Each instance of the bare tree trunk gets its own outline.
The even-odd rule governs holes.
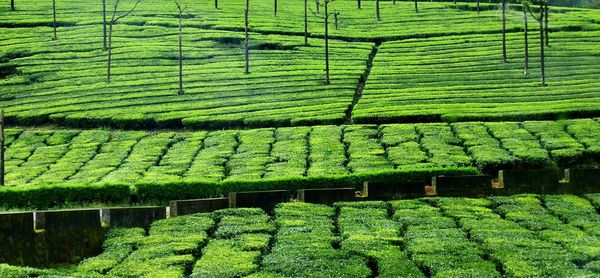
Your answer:
[[[179,95],[183,95],[184,94],[183,83],[183,65],[182,44],[182,27],[183,29],[182,20],[182,9],[181,9],[178,4],[179,10],[179,49],[178,47],[179,53],[179,89],[178,93]]]
[[[107,49],[107,30],[106,11],[106,0],[102,0],[102,5],[103,23],[103,50],[106,51]]]
[[[480,0],[477,0],[477,13],[479,16],[480,12]]]
[[[0,110],[0,186],[4,186],[5,184],[5,142],[4,121],[4,110]]]
[[[418,0],[414,0],[415,12],[418,13]]]
[[[546,84],[545,83],[545,67],[544,36],[544,6],[543,1],[540,1],[540,15],[539,19],[540,29],[540,58],[541,80],[541,85],[543,88]]]
[[[379,0],[374,1],[376,2],[376,17],[379,22],[381,20],[380,13],[380,4]]]
[[[112,36],[113,26],[113,22],[110,22],[109,26],[108,41],[108,53],[107,72],[107,83],[111,83],[111,72],[112,52]]]
[[[245,63],[245,74],[249,74],[250,73],[249,66],[249,32],[248,34],[249,28],[249,18],[248,20],[249,12],[249,0],[246,0],[245,3],[246,3],[244,16],[245,22],[245,39],[244,43]]]
[[[338,30],[338,18],[339,12],[335,11],[334,12],[334,26],[335,30]]]
[[[214,0],[214,5],[215,9],[218,9],[218,0]]]
[[[274,0],[274,16],[277,16],[278,5],[278,1],[276,0]]]
[[[328,11],[328,2],[329,1],[325,0],[324,4],[325,14],[324,20],[325,22],[325,55],[326,65],[325,69],[326,73],[326,85],[330,85],[329,66],[329,53],[328,32],[328,20],[329,16]]]
[[[308,6],[308,0],[304,0],[304,38],[305,46],[308,46]]]
[[[16,9],[15,10],[15,5],[14,0],[11,0],[10,4],[11,10],[11,11],[15,11]]]
[[[502,0],[502,56],[503,54],[502,59],[503,63],[507,63],[506,43],[506,0]]]
[[[57,34],[56,13],[56,0],[53,0],[53,36],[52,40],[57,40]]]
[[[549,17],[548,19],[549,13],[549,7],[547,2],[546,2],[544,14],[545,26],[545,44],[548,48],[549,46],[549,27],[548,22],[549,24]]]
[[[358,8],[359,9],[361,9],[361,0],[357,0]]]
[[[523,6],[524,20],[524,26],[525,24],[524,31],[524,44],[525,48],[524,67],[524,75],[528,75],[529,62],[528,37],[528,16],[527,7]]]

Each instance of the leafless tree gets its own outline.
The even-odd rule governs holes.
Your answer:
[[[322,6],[324,9],[324,15],[321,15],[317,12],[312,12],[315,16],[324,20],[325,36],[324,35],[325,45],[325,74],[326,72],[325,84],[328,85],[330,84],[330,77],[329,54],[329,34],[328,27],[329,17],[335,14],[328,11],[328,4],[336,0],[320,0],[323,2],[316,0],[317,6]]]
[[[507,63],[507,59],[506,42],[506,15],[507,5],[506,0],[502,0],[502,6],[501,4],[502,14],[502,59],[503,63]]]
[[[5,184],[5,141],[4,122],[4,109],[0,110],[0,186],[4,186]]]
[[[106,51],[107,49],[107,29],[106,10],[106,0],[102,0],[102,5],[103,23],[103,50]]]
[[[57,40],[57,32],[56,13],[56,0],[53,0],[53,32],[53,36],[52,40]]]
[[[245,9],[244,16],[245,24],[244,22],[245,28],[245,36],[244,45],[245,65],[245,74],[249,74],[250,73],[249,64],[249,16],[249,0],[245,0]]]
[[[524,24],[524,45],[525,49],[524,66],[524,75],[528,75],[529,61],[529,54],[528,25],[528,10],[527,12],[528,7],[527,4],[523,4]]]
[[[179,29],[178,44],[179,64],[179,89],[178,93],[179,95],[183,95],[184,94],[183,83],[183,58],[182,49],[183,23],[182,25],[183,17],[183,13],[187,7],[188,6],[186,6],[182,8],[180,4],[176,1],[175,0],[175,5],[176,3],[178,9]]]
[[[549,20],[548,15],[549,17],[549,9],[548,2],[546,2],[545,5],[544,17],[545,25],[545,43],[548,48],[549,46],[549,25],[548,27]]]
[[[304,0],[304,38],[305,46],[308,46],[308,0]]]
[[[338,30],[338,23],[339,11],[334,11],[334,26],[335,30]]]
[[[107,83],[111,83],[111,73],[112,51],[112,43],[113,25],[121,19],[126,17],[132,13],[136,8],[141,1],[142,0],[137,0],[132,8],[126,12],[118,16],[118,6],[121,0],[116,0],[114,6],[113,13],[111,19],[109,23],[108,42],[108,50],[107,73]]]
[[[545,63],[544,30],[544,13],[545,15],[544,1],[540,0],[540,8],[539,6],[540,12],[539,16],[540,34],[540,58],[541,80],[541,84],[539,84],[543,87],[546,86],[545,79]]]

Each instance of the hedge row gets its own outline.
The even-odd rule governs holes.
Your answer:
[[[345,176],[299,177],[251,181],[245,180],[227,180],[219,182],[209,180],[166,182],[142,182],[131,184],[122,183],[64,184],[15,186],[15,187],[0,187],[0,207],[12,208],[19,207],[24,207],[40,209],[66,204],[97,203],[117,203],[151,201],[165,202],[171,200],[180,199],[203,198],[225,195],[231,192],[286,189],[291,190],[306,188],[341,187],[360,187],[364,181],[387,181],[391,182],[427,179],[436,175],[467,175],[480,173],[476,168],[469,167],[461,168],[455,167],[453,168],[443,168],[400,170],[349,175]]]

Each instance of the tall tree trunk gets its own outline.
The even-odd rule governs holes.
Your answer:
[[[106,11],[106,0],[102,0],[102,5],[103,23],[103,50],[106,51],[107,49],[107,30]]]
[[[338,18],[339,12],[335,11],[334,14],[334,26],[335,30],[338,30]]]
[[[179,49],[178,47],[179,53],[179,89],[178,93],[179,95],[183,95],[184,94],[183,83],[183,65],[182,44],[182,27],[183,29],[182,20],[182,11],[180,8],[179,13]]]
[[[524,75],[528,75],[529,62],[529,58],[528,31],[528,16],[527,7],[525,6],[523,7],[524,19],[524,45],[525,49],[524,64]]]
[[[480,12],[480,0],[477,0],[477,13],[479,16]]]
[[[396,0],[393,0],[393,5],[396,5]]]
[[[109,26],[108,39],[108,49],[107,76],[107,83],[111,83],[111,72],[112,52],[112,36],[113,26],[113,22],[110,22]]]
[[[506,43],[506,0],[502,0],[502,59],[503,63],[507,63]]]
[[[308,46],[308,6],[308,0],[304,0],[304,38],[305,46]]]
[[[52,40],[57,40],[57,32],[56,27],[57,29],[56,18],[56,0],[53,0],[53,36]]]
[[[15,5],[14,0],[11,0],[10,3],[10,5],[11,11],[15,11],[16,9],[15,10]]]
[[[358,9],[361,9],[361,0],[357,0]]]
[[[218,9],[218,0],[214,0],[214,5],[215,9]]]
[[[278,1],[276,0],[274,0],[274,16],[277,16],[278,5]]]
[[[539,17],[540,31],[540,58],[541,80],[541,85],[542,87],[546,85],[545,82],[545,67],[544,36],[544,6],[543,1],[540,1],[540,13]]]
[[[325,24],[325,58],[326,66],[325,64],[326,78],[326,85],[330,85],[329,66],[329,53],[328,32],[328,20],[329,16],[328,11],[328,0],[325,0],[324,3],[325,14],[324,18]]]
[[[545,44],[548,48],[549,46],[549,27],[548,22],[549,24],[549,17],[548,19],[549,13],[549,7],[547,2],[546,1],[544,14],[545,26]]]
[[[250,74],[249,65],[249,18],[248,20],[249,14],[249,0],[245,0],[245,10],[244,15],[245,23],[245,38],[244,43],[245,63],[245,74]]]
[[[5,141],[4,122],[4,109],[0,110],[0,186],[4,186],[5,184]]]
[[[418,13],[418,0],[414,0],[414,2],[415,12]]]
[[[376,17],[379,22],[381,20],[380,13],[380,4],[379,0],[374,1],[376,2]]]

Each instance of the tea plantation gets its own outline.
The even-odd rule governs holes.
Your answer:
[[[279,204],[272,217],[259,209],[224,209],[212,213],[177,217],[155,222],[147,234],[140,228],[116,228],[109,232],[100,255],[82,261],[79,265],[60,270],[40,269],[0,265],[0,274],[5,277],[286,277],[598,277],[600,273],[600,216],[596,210],[600,208],[600,195],[594,194],[581,197],[569,195],[521,195],[483,199],[451,198],[431,198],[385,202],[376,201],[366,202],[337,203],[333,206],[299,203]]]
[[[506,11],[498,1],[298,0],[216,0],[204,1],[126,0],[88,1],[66,0],[4,1],[0,5],[0,109],[4,112],[0,207],[0,246],[29,246],[43,256],[30,260],[19,259],[27,267],[0,263],[0,277],[233,277],[264,278],[295,277],[437,277],[600,277],[600,192],[581,173],[600,173],[600,10],[550,5],[545,33],[538,1],[527,14],[521,1],[509,0]],[[323,202],[331,205],[304,203],[304,192],[271,211],[237,206],[235,196],[194,202],[220,201],[218,209],[194,210],[212,212],[183,215],[168,201],[229,196],[230,192],[343,187],[356,202]],[[54,239],[67,237],[60,223],[82,220],[88,214],[101,238],[83,244],[98,252],[64,260],[77,264],[55,265],[50,251],[61,250]],[[486,191],[504,196],[435,194],[440,176],[448,179],[485,178]],[[562,173],[551,181],[554,190],[526,190],[535,185],[517,179],[518,190],[505,186],[503,173],[514,169]],[[395,195],[382,201],[361,190],[370,185],[396,186],[418,184],[420,196]],[[113,224],[122,211],[154,213],[144,225]],[[77,223],[69,229],[86,237],[85,224]],[[123,206],[127,207],[89,211],[90,206]],[[0,258],[10,258],[10,250],[0,250]],[[62,208],[67,211],[22,211]]]

